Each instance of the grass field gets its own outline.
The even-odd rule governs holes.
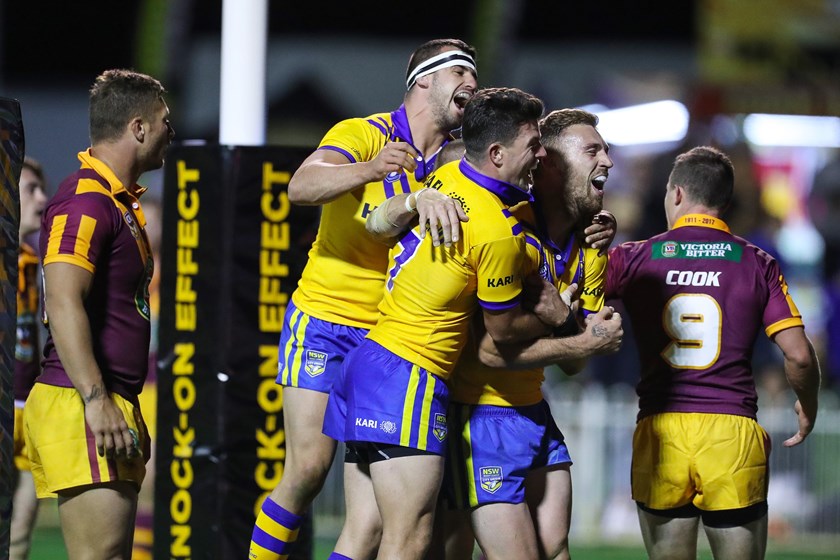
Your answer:
[[[55,527],[39,527],[33,537],[33,545],[30,560],[67,560],[67,556],[61,539],[60,530]],[[643,549],[632,547],[602,546],[592,546],[582,547],[573,545],[572,552],[574,560],[642,560],[647,557]],[[767,560],[817,560],[838,559],[837,551],[821,553],[807,553],[778,550],[771,550],[767,556]],[[332,541],[318,540],[313,560],[326,560],[331,550]],[[711,554],[707,551],[702,551],[698,556],[698,560],[712,560]]]

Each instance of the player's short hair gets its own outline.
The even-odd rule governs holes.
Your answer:
[[[112,69],[104,72],[97,77],[89,93],[89,131],[91,143],[115,140],[123,134],[126,125],[134,118],[139,116],[147,119],[151,119],[166,91],[158,80],[148,75],[124,69]]]
[[[555,140],[568,128],[574,125],[581,124],[589,125],[593,127],[597,126],[599,120],[596,115],[584,110],[580,109],[569,108],[552,111],[539,122],[541,135],[544,144]]]
[[[35,159],[31,157],[26,156],[22,165],[22,168],[30,170],[39,180],[43,185],[46,181],[45,176],[42,165]]]
[[[521,126],[531,121],[537,123],[544,110],[544,104],[540,99],[517,88],[487,88],[478,91],[465,106],[462,133],[467,155],[471,160],[480,161],[491,144],[496,143],[508,145],[517,137]]]
[[[724,210],[728,207],[733,197],[734,183],[734,167],[729,157],[724,153],[714,147],[703,146],[692,149],[676,157],[669,179],[669,188],[678,185],[682,187],[691,199],[709,208]]]
[[[471,56],[474,60],[476,57],[476,49],[462,40],[451,38],[444,39],[436,39],[428,41],[417,47],[410,57],[406,71],[406,80],[419,65],[438,54],[445,48],[450,47],[462,51]]]

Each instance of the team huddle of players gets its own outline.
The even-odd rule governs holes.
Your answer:
[[[623,300],[638,337],[642,371],[639,420],[634,440],[632,487],[648,552],[652,558],[694,558],[698,525],[701,519],[716,558],[762,558],[766,546],[768,437],[756,421],[756,395],[748,358],[760,326],[785,354],[785,371],[797,397],[799,432],[784,444],[797,445],[811,432],[816,417],[819,370],[800,317],[774,259],[730,232],[722,217],[732,197],[734,170],[726,154],[701,146],[677,157],[664,192],[668,231],[649,240],[621,245],[604,254],[616,231],[615,221],[602,211],[603,191],[613,164],[594,115],[575,108],[545,112],[541,100],[515,88],[478,89],[474,48],[456,39],[428,41],[413,53],[407,69],[405,102],[395,111],[336,123],[291,179],[288,192],[293,203],[322,206],[321,223],[305,269],[288,307],[280,343],[279,384],[283,385],[287,453],[284,477],[264,503],[255,524],[250,549],[251,560],[287,558],[306,511],[323,484],[340,440],[345,443],[346,520],[331,558],[471,558],[475,541],[486,558],[569,558],[568,536],[571,511],[571,455],[541,393],[542,367],[557,363],[569,374],[580,370],[589,356],[616,351],[622,341],[621,317],[604,303],[609,297]]]
[[[396,110],[337,123],[291,178],[287,193],[294,204],[322,206],[321,223],[304,272],[287,308],[279,347],[287,451],[283,478],[262,505],[253,528],[250,560],[288,558],[307,510],[324,483],[339,442],[344,442],[346,520],[330,559],[470,559],[476,542],[487,559],[570,558],[568,539],[572,505],[571,454],[542,394],[543,367],[557,363],[569,375],[582,369],[587,358],[616,351],[623,340],[622,317],[604,302],[620,298],[634,327],[641,363],[639,417],[633,441],[632,490],[648,555],[656,559],[693,559],[701,519],[716,559],[761,559],[766,549],[769,438],[756,420],[757,401],[749,357],[760,327],[783,351],[786,376],[797,397],[798,432],[783,444],[801,444],[816,422],[819,367],[776,260],[731,232],[722,217],[732,198],[734,170],[728,157],[717,149],[699,146],[677,157],[663,192],[668,231],[647,240],[609,248],[617,223],[601,206],[613,162],[594,115],[576,108],[548,111],[537,97],[514,88],[478,88],[474,48],[457,39],[439,39],[422,44],[409,58],[404,103]],[[146,375],[149,344],[149,283],[154,268],[137,181],[142,172],[160,167],[173,134],[160,82],[144,74],[114,69],[99,76],[90,93],[91,148],[79,154],[81,169],[65,180],[42,213],[40,244],[49,330],[43,372],[26,400],[21,426],[37,495],[56,495],[69,558],[127,558],[149,440],[137,398]],[[31,311],[29,285],[23,282],[18,309]]]

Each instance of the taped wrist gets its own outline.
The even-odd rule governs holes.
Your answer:
[[[426,187],[418,191],[409,195],[405,201],[405,206],[406,210],[412,214],[417,212],[417,207],[420,195],[430,188]],[[412,196],[414,199],[414,203],[412,207],[411,200]]]
[[[371,234],[378,235],[393,235],[393,230],[397,228],[396,224],[391,223],[387,216],[388,204],[387,200],[374,210],[368,218],[367,229]]]
[[[417,212],[417,193],[411,193],[406,197],[405,202],[405,208],[409,213],[413,214]],[[414,197],[414,205],[411,204],[412,197]]]
[[[571,336],[575,335],[579,333],[579,326],[574,313],[570,307],[567,317],[561,325],[555,327],[552,331],[553,336],[557,338]]]

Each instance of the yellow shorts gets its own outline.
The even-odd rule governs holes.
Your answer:
[[[661,413],[642,419],[637,425],[633,439],[633,453],[631,478],[633,499],[651,509],[672,509],[692,503],[699,509],[709,511],[740,509],[766,500],[768,484],[768,459],[770,451],[770,439],[764,429],[753,419],[736,415],[696,413]]]
[[[152,440],[156,437],[157,398],[157,386],[156,381],[151,381],[147,380],[144,385],[142,391],[138,397],[140,407],[143,412],[143,418],[145,422],[148,433]]]
[[[15,406],[14,419],[13,441],[14,449],[13,455],[15,468],[20,471],[30,471],[30,466],[24,434],[23,419],[24,407]]]
[[[143,456],[131,459],[109,459],[98,456],[94,437],[86,424],[82,399],[75,389],[36,383],[26,402],[24,418],[26,444],[38,498],[55,497],[57,492],[76,487],[115,481],[132,481],[138,490],[145,476],[145,462],[148,457],[149,440],[140,410],[121,396],[112,393],[111,398],[121,410],[129,427],[138,434]]]

